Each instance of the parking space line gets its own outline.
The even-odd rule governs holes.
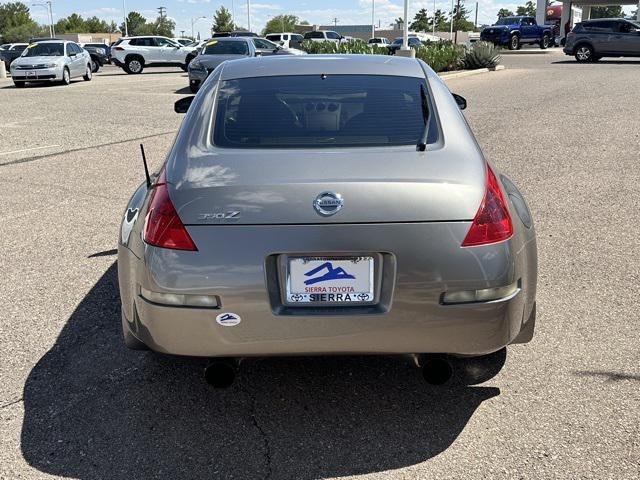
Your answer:
[[[0,152],[0,156],[5,155],[28,152],[28,151],[44,149],[57,147],[61,146],[56,144],[57,145],[52,145],[37,147],[28,148],[24,149],[5,152]]]

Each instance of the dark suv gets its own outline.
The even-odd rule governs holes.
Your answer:
[[[640,23],[623,19],[596,19],[584,21],[575,25],[572,31],[568,34],[565,46],[563,50],[565,54],[574,56],[578,62],[587,62],[596,61],[605,56],[624,57],[622,56],[640,57]]]

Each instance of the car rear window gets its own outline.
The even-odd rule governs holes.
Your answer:
[[[266,37],[267,39],[272,41],[276,41],[276,42],[281,40],[281,35],[267,35]]]
[[[311,39],[316,38],[316,39],[320,38],[323,39],[325,38],[323,33],[322,32],[312,31],[313,32],[309,32],[305,33],[304,38],[307,39]]]
[[[209,55],[248,55],[248,46],[246,42],[241,40],[235,41],[219,41],[213,40],[206,43],[203,50],[202,54]]]
[[[360,75],[307,75],[303,76],[278,76],[250,78],[222,81],[218,93],[213,140],[217,146],[235,148],[306,148],[334,146],[375,146],[417,144],[421,138],[425,127],[423,104],[428,91],[423,79],[411,77]]]

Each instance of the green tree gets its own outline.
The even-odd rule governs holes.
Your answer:
[[[167,37],[174,37],[175,22],[171,19],[165,16],[157,18],[153,25],[155,34]]]
[[[295,27],[299,22],[299,18],[294,15],[277,15],[269,20],[265,26],[262,33],[265,35],[270,33],[287,32],[291,32],[295,31]]]
[[[95,16],[85,19],[85,27],[87,32],[91,33],[106,32],[110,32],[111,27],[106,21],[102,20]]]
[[[498,19],[508,17],[514,16],[514,13],[510,10],[506,8],[501,8],[498,12]]]
[[[12,2],[0,5],[0,35],[8,29],[29,24],[34,21],[32,20],[29,9],[24,3],[18,2]]]
[[[619,18],[624,17],[622,6],[609,6],[595,7],[595,6],[591,8],[591,18]]]
[[[409,29],[416,32],[425,32],[431,29],[433,23],[433,19],[428,16],[427,10],[423,8],[418,11],[415,15],[413,21],[409,26]]]
[[[436,31],[447,31],[448,29],[449,23],[445,14],[446,13],[439,9],[437,9],[434,14],[434,19],[436,26]]]
[[[223,5],[214,13],[214,21],[212,27],[212,33],[219,32],[226,32],[233,31],[235,28],[234,22],[233,24],[231,13]]]
[[[535,4],[530,0],[528,0],[524,6],[518,6],[516,10],[516,14],[519,16],[536,16],[536,4]]]
[[[79,14],[73,13],[67,17],[59,20],[55,25],[55,31],[58,33],[85,33],[89,32],[85,21]]]
[[[149,29],[146,18],[139,13],[135,11],[131,11],[127,16],[128,35],[131,36],[148,34],[154,32],[149,32]],[[120,30],[124,35],[125,31],[125,27],[124,22],[120,26]]]
[[[470,13],[469,9],[464,5],[464,0],[460,0],[459,8],[456,6],[453,13],[453,31],[473,31],[475,27],[474,23],[469,21],[468,17]]]
[[[0,36],[3,42],[25,42],[34,37],[49,36],[49,29],[39,25],[31,18],[29,9],[24,3],[18,2],[8,2],[10,3],[0,4]]]

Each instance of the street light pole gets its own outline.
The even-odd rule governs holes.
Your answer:
[[[403,40],[401,50],[409,50],[408,43],[408,0],[404,0],[404,7],[403,30]]]
[[[204,16],[202,16],[195,18],[191,18],[191,28],[192,38],[195,39],[194,25],[195,23],[196,22],[201,19],[205,19],[208,17]]]
[[[451,6],[450,25],[450,40],[453,40],[453,33],[454,13],[454,0],[451,0]]]
[[[374,38],[375,36],[375,0],[372,0],[372,16],[371,33],[371,37]]]
[[[122,5],[123,3],[123,13],[125,32],[125,37],[128,37],[128,29],[127,14],[126,9],[125,0],[123,0]]]
[[[251,31],[251,16],[250,11],[251,7],[250,0],[247,0],[247,27],[248,31]]]
[[[49,30],[50,38],[53,38],[55,36],[55,32],[54,28],[52,11],[51,6],[51,1],[47,1],[43,3],[32,3],[32,6],[41,6],[47,9],[47,13],[49,18],[50,23],[49,24]]]
[[[436,22],[436,14],[435,16],[436,8],[436,0],[434,0],[433,6],[434,4],[433,11],[433,19],[432,32],[435,36]]]

